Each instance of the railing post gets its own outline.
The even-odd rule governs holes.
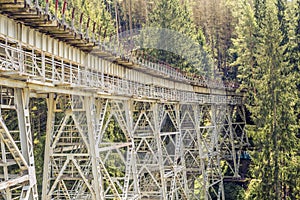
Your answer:
[[[102,26],[99,26],[99,33],[98,38],[99,36],[98,41],[99,39],[99,45],[101,45],[101,36]]]
[[[31,1],[29,0],[24,0],[24,6],[25,8],[30,7]],[[17,0],[15,0],[15,3],[17,3]]]
[[[41,57],[42,55],[41,59],[42,58],[41,62],[42,60],[42,74],[43,80],[45,83],[46,75],[46,71],[45,67],[46,69],[45,58],[45,52],[42,52]]]
[[[65,76],[64,72],[65,73],[64,65],[64,61],[62,59],[61,61],[61,71],[62,69],[61,74],[61,82],[64,83]]]
[[[70,85],[72,85],[73,81],[73,77],[72,79],[73,75],[72,72],[73,74],[73,66],[71,62],[70,64],[70,68],[69,69],[70,73],[69,77],[70,75],[69,80]]]
[[[36,9],[40,7],[39,6],[38,0],[35,0],[35,7]]]
[[[52,84],[55,80],[54,81],[55,78],[55,64],[54,55],[52,55]]]
[[[49,13],[49,0],[46,0],[45,10],[45,14],[48,15]]]
[[[60,0],[56,0],[55,3],[55,18],[57,21],[58,17],[58,1]]]
[[[85,35],[86,39],[89,39],[89,29],[90,17],[88,17],[88,20],[86,26],[86,37]]]
[[[73,7],[72,10],[72,14],[71,25],[71,29],[74,30],[75,30],[75,26],[74,22],[75,18],[75,7]]]
[[[83,13],[81,13],[79,23],[79,32],[81,35],[82,36],[83,32],[82,34],[82,29],[83,17]]]
[[[64,26],[65,22],[65,13],[67,4],[67,0],[64,0],[62,11],[62,23]]]
[[[92,41],[95,42],[95,34],[96,22],[93,23],[92,36]]]

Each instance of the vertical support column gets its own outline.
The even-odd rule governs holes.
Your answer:
[[[131,100],[128,100],[124,102],[126,120],[129,138],[128,139],[132,146],[128,148],[128,152],[131,159],[128,159],[128,156],[126,162],[126,167],[130,169],[128,169],[131,174],[132,172],[133,188],[133,198],[135,198],[139,196],[140,195],[139,184],[137,168],[136,163],[137,155],[134,138],[133,117],[133,104]],[[128,182],[124,181],[125,182],[124,187],[129,186],[129,182],[130,176],[128,178]],[[127,194],[123,196],[127,197],[123,200],[125,200],[128,198],[128,194]],[[125,192],[130,193],[129,188],[126,189],[128,190],[123,192]],[[126,176],[125,179],[127,178]]]
[[[214,128],[213,128],[211,144],[211,150],[210,154],[211,158],[209,162],[211,169],[215,171],[212,178],[212,186],[215,185],[219,185],[219,187],[217,191],[213,189],[215,194],[216,195],[218,199],[225,199],[224,189],[223,182],[223,178],[220,166],[220,147],[219,143],[220,135],[222,124],[219,123],[224,123],[224,121],[222,121],[222,113],[219,112],[221,108],[222,104],[220,107],[220,105],[212,104],[211,107],[212,123]]]
[[[186,166],[185,154],[184,150],[184,146],[183,139],[184,137],[182,133],[181,121],[180,117],[181,113],[180,109],[180,105],[179,102],[176,106],[176,118],[178,126],[180,136],[181,140],[181,152],[180,157],[182,160],[182,166],[186,167],[185,168],[183,174],[183,180],[185,193],[187,196],[188,199],[188,190],[189,192],[188,184],[188,180]]]
[[[207,154],[204,153],[204,142],[201,137],[201,133],[200,129],[201,125],[200,122],[204,120],[204,116],[203,113],[199,113],[203,110],[200,110],[201,105],[193,105],[194,114],[195,122],[195,127],[197,138],[198,149],[200,160],[200,168],[202,176],[203,181],[201,182],[203,183],[202,192],[204,195],[204,200],[208,200],[208,196],[206,188],[208,187],[207,184],[208,184],[207,179],[207,175],[205,172],[205,161]]]
[[[7,153],[4,141],[2,140],[2,136],[0,142],[1,146],[1,159],[3,163],[7,163]],[[3,165],[3,177],[4,181],[8,181],[9,180],[9,176],[8,165]],[[9,187],[6,187],[5,190],[5,194],[2,195],[5,196],[5,199],[10,200],[11,200],[12,196],[12,194]],[[0,100],[0,117],[2,121],[2,104],[4,103],[2,91],[3,89],[1,85],[0,90],[0,95],[1,93]],[[0,133],[1,135],[2,133],[2,132]]]
[[[23,88],[25,89],[15,89],[15,98],[16,102],[19,125],[21,144],[22,154],[28,164],[29,186],[23,186],[22,190],[21,199],[38,199],[38,195],[36,181],[35,169],[34,158],[33,139],[31,131],[30,119],[29,106],[29,98],[30,92],[28,88]]]
[[[48,200],[47,193],[49,191],[50,187],[50,169],[51,165],[50,158],[51,151],[50,153],[51,138],[54,126],[54,118],[55,114],[54,109],[55,109],[54,100],[54,94],[52,93],[50,93],[48,98],[47,101],[47,105],[48,109],[47,114],[47,118],[45,146],[44,162],[43,175],[42,195],[42,199],[44,200]]]
[[[103,126],[105,118],[108,101],[107,99],[102,99],[98,98],[95,103],[96,107],[96,115],[95,117],[96,121],[95,126],[96,124],[95,137],[95,151],[97,162],[98,164],[100,159],[99,146],[101,142],[102,136]],[[104,189],[104,185],[103,174],[101,174],[101,172],[99,168],[99,165],[97,165],[97,171],[99,174],[99,180],[100,194],[100,198],[105,199]]]
[[[85,97],[84,101],[86,112],[87,121],[88,129],[88,136],[90,148],[90,158],[92,162],[92,170],[93,178],[92,185],[94,189],[95,193],[95,196],[93,196],[93,199],[100,200],[104,200],[103,194],[101,191],[101,187],[100,183],[101,183],[99,170],[97,169],[99,165],[98,158],[99,160],[99,152],[97,155],[96,151],[98,151],[98,147],[96,145],[96,132],[95,113],[96,115],[95,108],[95,98],[93,97]]]
[[[1,158],[3,163],[7,163],[6,153],[7,153],[5,149],[5,145],[3,141],[1,139],[1,153],[2,157]],[[6,165],[4,166],[3,167],[3,175],[4,181],[8,181],[9,179],[8,166]],[[12,198],[12,194],[11,190],[7,187],[6,189],[5,187],[5,193],[7,193],[3,195],[5,195],[5,199],[7,200],[11,200]]]
[[[183,140],[184,153],[185,165],[185,173],[186,181],[188,186],[185,189],[188,199],[199,199],[199,195],[195,187],[195,183],[201,184],[200,178],[201,172],[200,162],[201,158],[199,154],[197,137],[197,133],[196,128],[197,130],[195,112],[193,104],[186,104],[182,103],[184,104],[180,104],[180,127]]]
[[[230,106],[231,105],[228,105],[226,111],[227,118],[228,122],[230,138],[231,149],[231,153],[233,161],[233,167],[234,173],[233,177],[236,178],[240,177],[239,176],[239,172],[238,174],[239,168],[237,164],[237,155],[235,142],[234,131],[232,122],[233,112]]]
[[[166,200],[167,198],[167,192],[166,183],[164,177],[165,172],[164,169],[164,163],[162,155],[163,155],[162,151],[162,147],[160,133],[160,117],[159,112],[161,108],[159,107],[158,103],[153,103],[153,111],[154,129],[154,136],[156,140],[157,148],[158,163],[160,172],[162,196],[163,197],[162,199]]]

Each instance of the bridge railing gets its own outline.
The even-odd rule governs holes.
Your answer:
[[[103,50],[109,52],[114,55],[118,57],[127,59],[132,62],[152,71],[154,71],[158,74],[162,76],[180,81],[191,83],[198,86],[219,89],[226,89],[233,90],[239,87],[236,81],[224,81],[220,78],[210,78],[190,73],[184,72],[179,69],[173,67],[163,62],[155,60],[148,56],[137,56],[132,54],[121,46],[115,42],[106,43],[109,45],[102,44],[101,47]]]
[[[231,97],[216,95],[197,94],[192,91],[184,91],[175,89],[140,83],[117,77],[107,75],[100,71],[96,71],[85,67],[78,64],[74,64],[58,57],[48,57],[42,52],[38,54],[33,50],[25,50],[19,45],[13,47],[6,43],[7,44],[0,43],[0,52],[6,52],[1,54],[0,55],[0,70],[2,71],[1,75],[12,76],[18,75],[23,77],[23,79],[39,81],[42,83],[49,83],[55,85],[61,85],[85,89],[94,90],[108,94],[133,96],[137,98],[153,98],[163,100],[169,100],[190,102],[211,103],[215,103],[236,104],[242,101],[241,97]]]
[[[149,59],[141,57],[134,57],[132,58],[133,62],[134,62],[148,69],[152,69],[153,70],[161,73],[161,75],[164,75],[170,78],[177,80],[189,81],[188,77],[187,77],[179,70],[172,67],[165,63],[155,62]]]

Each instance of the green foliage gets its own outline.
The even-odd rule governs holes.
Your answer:
[[[180,5],[179,0],[161,0],[163,1],[158,1],[156,6],[152,13],[149,14],[149,21],[146,26],[175,31],[173,35],[172,33],[167,39],[163,38],[167,36],[163,32],[156,38],[151,38],[148,42],[155,43],[155,47],[166,47],[171,48],[170,51],[163,48],[161,49],[146,49],[147,53],[160,60],[188,72],[208,75],[211,71],[211,65],[210,60],[205,51],[205,42],[204,35],[200,29],[197,29],[193,21],[192,21],[189,8],[187,4]],[[168,42],[168,44],[164,43]]]
[[[258,191],[258,187],[261,181],[262,180],[252,179],[249,184],[246,192],[245,193],[245,198],[243,199],[248,200],[250,200],[257,199]]]
[[[236,78],[236,68],[230,66],[230,64],[236,55],[230,53],[230,49],[232,46],[232,40],[235,36],[234,30],[237,24],[237,19],[239,18],[234,17],[234,11],[235,6],[241,2],[238,0],[191,0],[193,8],[193,14],[192,14],[194,21],[198,28],[202,30],[205,36],[207,45],[207,49],[214,61],[214,69],[216,73],[223,75],[223,78],[231,80]]]
[[[237,60],[231,65],[239,67],[239,78],[242,82],[241,88],[245,87],[248,89],[249,95],[248,101],[252,101],[253,97],[253,93],[255,92],[255,84],[250,81],[255,77],[254,71],[257,65],[256,56],[257,46],[258,42],[256,37],[255,39],[255,35],[257,35],[258,29],[257,24],[255,20],[254,13],[251,6],[248,2],[244,0],[238,4],[240,12],[235,14],[240,17],[239,25],[236,29],[238,36],[237,38],[233,40],[234,45],[233,50],[232,48],[233,53],[237,55]]]
[[[229,183],[231,182],[227,183],[224,183],[224,190],[226,191],[225,194],[225,199],[228,200],[244,200],[245,198],[245,191],[243,187],[237,184],[233,183]]]
[[[161,0],[163,1],[159,1],[156,7],[149,17],[149,25],[152,26],[156,27],[165,28],[177,31],[184,34],[193,39],[195,39],[196,34],[196,30],[195,26],[191,20],[191,17],[189,13],[187,5],[185,4],[182,6],[180,5],[179,0]]]
[[[33,137],[34,145],[34,152],[35,164],[37,183],[39,193],[41,194],[42,188],[43,175],[44,155],[45,139],[46,133],[47,111],[46,99],[31,99],[30,103],[31,123],[31,129]]]
[[[126,142],[126,138],[125,135],[121,129],[117,121],[113,116],[109,121],[107,129],[104,135],[103,142],[117,142],[115,143],[122,142]],[[106,120],[108,120],[107,118]]]
[[[287,3],[284,1],[265,0],[265,1],[254,0],[254,8],[249,1],[245,0],[238,27],[237,28],[237,38],[234,42],[237,59],[235,63],[239,68],[239,77],[242,82],[242,88],[247,89],[247,107],[251,113],[251,117],[255,125],[248,128],[248,134],[251,136],[258,151],[253,153],[253,159],[254,165],[252,169],[253,175],[257,180],[248,191],[246,196],[250,199],[278,199],[287,198],[296,199],[295,191],[299,192],[299,185],[296,181],[294,170],[300,170],[299,166],[293,162],[298,158],[299,139],[296,135],[298,131],[297,118],[298,113],[297,106],[299,102],[297,91],[297,76],[295,72],[295,59],[289,59],[295,52],[290,50],[293,45],[291,42],[292,34],[288,34],[288,27],[293,25],[288,23],[288,18],[294,16],[287,16]]]
[[[107,37],[115,33],[115,23],[111,16],[111,13],[107,11],[105,4],[102,1],[94,0],[85,1],[81,0],[71,0],[67,2],[65,11],[64,20],[68,26],[72,26],[72,22],[73,23],[73,27],[77,31],[84,34],[84,36],[88,36],[91,37],[93,29],[94,22],[96,23],[95,30],[96,35],[95,39],[99,40],[99,39],[103,40],[104,35]],[[62,9],[63,11],[64,1],[58,1],[58,8],[56,13],[55,6],[55,1],[49,1],[49,12],[53,17],[57,17],[58,20],[62,20],[63,16]],[[45,1],[42,1],[40,6],[44,8],[46,4]],[[72,13],[74,10],[74,23],[72,20]],[[87,33],[87,23],[90,19],[89,27]],[[80,19],[82,13],[82,21],[82,25],[80,25]],[[97,37],[100,33],[101,38]]]

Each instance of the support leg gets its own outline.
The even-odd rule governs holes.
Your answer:
[[[17,111],[19,124],[20,135],[21,141],[21,145],[22,153],[28,164],[28,170],[30,186],[24,186],[22,190],[21,199],[27,200],[28,199],[33,200],[37,200],[38,198],[35,169],[34,158],[34,154],[33,139],[31,131],[30,121],[29,100],[29,96],[30,94],[29,89],[25,88],[26,89],[15,89],[15,98],[17,107]]]

